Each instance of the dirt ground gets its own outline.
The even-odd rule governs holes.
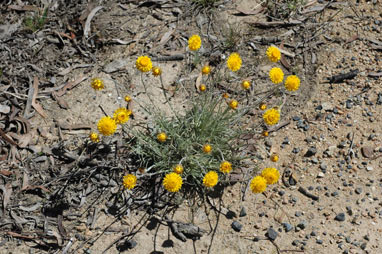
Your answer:
[[[1,137],[0,172],[3,205],[7,202],[0,214],[0,253],[249,253],[382,253],[381,231],[382,227],[382,36],[382,4],[380,0],[372,1],[309,1],[286,13],[279,11],[286,1],[243,0],[239,1],[219,1],[212,7],[193,6],[190,1],[102,1],[92,4],[71,4],[72,11],[64,10],[62,1],[50,5],[50,12],[56,15],[44,28],[30,34],[19,21],[33,13],[35,7],[42,9],[43,3],[17,1],[2,8],[0,36],[1,68],[0,107],[13,98],[19,99],[19,112],[29,124],[30,131],[11,136],[13,141],[27,143],[17,151],[9,149],[5,159],[4,154],[11,145]],[[95,130],[97,121],[106,111],[109,115],[119,105],[124,105],[124,94],[132,95],[136,122],[143,122],[150,118],[140,105],[151,105],[171,114],[157,79],[151,76],[140,76],[134,65],[137,56],[149,52],[163,70],[163,82],[167,91],[176,91],[172,101],[180,106],[187,99],[199,75],[197,70],[192,70],[185,76],[188,59],[160,61],[160,57],[183,55],[188,36],[199,33],[207,41],[201,52],[211,58],[215,54],[227,56],[229,50],[223,51],[220,42],[227,42],[230,32],[236,49],[242,54],[247,77],[254,80],[256,89],[265,88],[269,66],[263,53],[272,43],[283,49],[288,54],[281,66],[289,73],[298,73],[302,80],[300,92],[290,95],[282,109],[282,122],[286,125],[272,132],[265,138],[258,135],[253,137],[253,160],[262,168],[276,165],[282,174],[282,179],[264,195],[254,195],[245,189],[245,183],[238,183],[226,188],[221,199],[211,199],[200,206],[184,201],[174,214],[173,220],[196,225],[206,231],[201,238],[184,242],[174,237],[167,224],[148,215],[147,210],[131,210],[119,219],[108,212],[107,200],[95,196],[87,201],[85,206],[65,212],[60,218],[44,216],[45,222],[36,220],[35,224],[49,228],[51,239],[40,242],[30,218],[41,218],[42,208],[26,214],[30,205],[44,203],[45,187],[56,194],[54,185],[45,185],[48,180],[70,171],[74,163],[55,164],[58,168],[47,176],[54,155],[48,156],[43,160],[39,154],[55,147],[62,147],[68,152],[70,146],[82,146],[91,129]],[[77,28],[97,6],[104,6],[94,16],[90,28],[91,39],[75,42]],[[38,112],[29,117],[35,108],[28,105],[28,92],[35,76],[39,78],[38,101],[46,117],[42,117]],[[105,81],[105,90],[99,94],[89,88],[90,79],[98,76]],[[69,87],[58,100],[48,90],[75,80],[79,83]],[[356,76],[331,84],[329,78],[358,69]],[[123,236],[138,231],[130,238],[131,249],[116,248]],[[81,182],[67,189],[74,193],[82,191]],[[279,154],[279,161],[271,164],[268,156],[273,153]],[[1,110],[0,130],[6,128],[2,121],[10,120]],[[263,2],[280,2],[276,7],[263,7]],[[13,188],[13,196],[6,198],[6,188]],[[19,190],[29,185],[34,187],[26,193]],[[269,232],[272,228],[278,235],[272,240]],[[241,230],[235,232],[233,223],[242,225]],[[18,24],[13,32],[6,24]],[[268,96],[269,104],[279,99]],[[313,196],[301,194],[301,187]],[[89,224],[89,214],[97,217]],[[15,90],[8,90],[8,86],[19,86]],[[59,227],[65,227],[65,237]],[[81,128],[72,128],[80,123]],[[67,20],[56,21],[63,17]]]

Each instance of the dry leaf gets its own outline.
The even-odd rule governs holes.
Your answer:
[[[9,176],[13,174],[12,172],[5,170],[0,170],[0,174],[4,176]]]
[[[36,99],[38,92],[38,88],[39,82],[37,77],[34,77],[33,86],[34,90],[32,100],[32,104],[31,104],[34,108],[42,117],[46,118],[47,116],[41,105],[37,102],[36,103]]]
[[[6,208],[8,203],[9,203],[12,192],[12,187],[10,183],[9,183],[4,186],[5,185],[0,185],[0,190],[2,190],[3,194],[3,210],[4,212]]]

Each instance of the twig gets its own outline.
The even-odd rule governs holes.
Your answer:
[[[319,199],[319,197],[310,193],[304,188],[300,186],[298,189],[299,192],[308,197],[316,201],[320,200]]]

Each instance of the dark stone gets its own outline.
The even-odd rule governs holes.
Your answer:
[[[302,221],[296,226],[301,229],[302,229],[302,230],[306,228],[307,224],[307,222],[306,221]]]
[[[292,117],[293,121],[299,121],[301,118],[298,116],[294,116]]]
[[[296,211],[295,214],[296,217],[298,217],[302,216],[302,212],[298,211]]]
[[[357,194],[361,194],[362,192],[362,188],[361,187],[357,187],[355,190],[356,195]]]
[[[307,151],[304,156],[306,157],[310,157],[316,154],[317,152],[317,151],[316,147],[310,147]]]
[[[132,249],[137,246],[137,242],[135,240],[131,239],[124,241],[121,243],[117,245],[117,249],[122,252],[128,250],[128,249]]]
[[[292,244],[293,246],[297,246],[300,242],[300,241],[296,239],[297,240],[293,240]]]
[[[282,223],[283,226],[285,230],[285,232],[291,232],[289,231],[293,230],[293,226],[291,224],[287,223]]]
[[[243,206],[240,211],[240,212],[239,216],[242,217],[243,217],[247,215],[246,208]]]
[[[237,221],[233,221],[231,225],[231,226],[236,232],[240,232],[242,228],[242,224]]]
[[[361,148],[361,152],[362,154],[365,158],[369,158],[373,157],[374,153],[374,152],[373,148],[368,146],[365,146]]]
[[[345,214],[344,213],[340,213],[336,215],[335,220],[342,222],[345,221]]]
[[[316,242],[318,244],[322,244],[324,242],[320,239],[317,239]]]
[[[266,235],[269,239],[273,241],[278,237],[278,233],[271,227],[269,228],[268,229]]]

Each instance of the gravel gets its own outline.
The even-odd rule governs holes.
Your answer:
[[[272,228],[274,227],[269,227],[267,231],[266,235],[269,239],[273,241],[278,237],[278,233]]]
[[[231,226],[236,232],[240,232],[242,228],[242,224],[237,221],[233,221],[231,225]]]

